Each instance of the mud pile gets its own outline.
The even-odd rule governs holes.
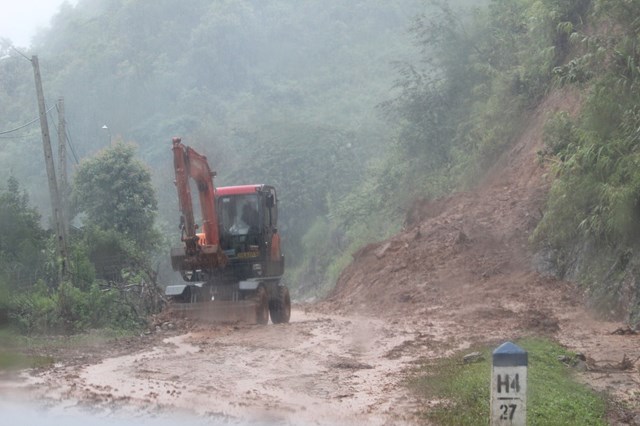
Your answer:
[[[545,199],[550,183],[545,166],[539,162],[537,152],[543,148],[542,135],[545,119],[560,109],[576,114],[580,103],[577,94],[563,92],[552,95],[535,110],[519,138],[501,158],[474,191],[457,193],[442,199],[417,202],[408,214],[404,231],[386,241],[366,246],[353,255],[353,263],[343,271],[334,290],[324,305],[326,309],[345,314],[360,313],[385,317],[426,317],[447,312],[460,323],[480,332],[506,320],[515,329],[552,333],[558,330],[558,321],[553,317],[567,305],[579,303],[572,285],[538,274],[533,269],[529,238],[541,218]]]

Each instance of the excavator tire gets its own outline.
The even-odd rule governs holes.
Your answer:
[[[272,324],[288,323],[290,319],[291,309],[291,302],[288,288],[285,286],[278,286],[277,289],[276,297],[270,300],[269,304],[269,308]]]
[[[263,285],[259,285],[256,291],[255,299],[256,301],[256,320],[257,324],[264,325],[268,323],[269,319],[269,305],[268,294],[266,289]]]

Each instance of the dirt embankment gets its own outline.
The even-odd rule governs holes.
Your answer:
[[[640,407],[639,373],[640,338],[636,335],[612,333],[626,325],[599,321],[586,311],[583,296],[574,285],[534,272],[529,242],[530,235],[541,218],[543,205],[551,180],[546,169],[538,160],[537,152],[543,149],[542,136],[545,119],[560,109],[574,115],[579,112],[581,103],[577,92],[564,91],[551,94],[536,110],[519,138],[474,191],[460,193],[441,199],[417,203],[408,215],[405,230],[387,241],[369,245],[354,254],[354,261],[342,274],[335,289],[323,306],[327,311],[348,315],[355,312],[386,318],[410,318],[427,332],[438,328],[450,345],[433,345],[443,353],[450,347],[464,347],[472,342],[510,339],[524,335],[547,335],[588,357],[587,368],[584,379],[598,389],[606,390],[630,403],[637,411]]]
[[[551,290],[563,291],[571,287],[550,278],[539,276],[532,270],[528,239],[541,217],[543,204],[549,185],[545,169],[537,159],[537,152],[542,149],[542,129],[546,116],[560,109],[576,112],[580,103],[576,95],[558,93],[540,106],[516,143],[499,161],[481,184],[473,191],[463,192],[441,199],[416,203],[409,213],[404,231],[387,241],[369,245],[354,254],[354,261],[342,274],[326,305],[337,312],[365,312],[374,314],[384,312],[385,316],[410,315],[424,316],[442,308],[455,314],[458,320],[469,318],[474,323],[478,312],[484,321],[492,316],[482,314],[491,311],[497,316],[515,315],[523,310],[510,305],[524,305],[529,310],[547,307],[561,295]],[[568,295],[561,299],[574,299]]]
[[[583,378],[598,389],[607,390],[637,410],[640,406],[637,356],[640,352],[640,336],[611,333],[625,325],[598,321],[583,309],[582,296],[573,285],[534,272],[527,239],[539,221],[549,182],[536,154],[542,147],[541,134],[546,115],[560,109],[576,114],[580,104],[577,95],[569,92],[553,94],[536,111],[519,138],[476,190],[415,204],[404,231],[389,240],[368,246],[355,253],[353,264],[346,268],[328,299],[311,306],[295,308],[290,325],[197,327],[186,330],[169,322],[161,322],[158,331],[123,351],[121,347],[58,365],[19,380],[0,380],[0,394],[7,396],[21,394],[44,401],[63,414],[85,409],[98,410],[104,415],[128,409],[136,416],[153,416],[185,412],[226,424],[239,424],[398,425],[418,423],[414,413],[426,403],[408,392],[402,380],[419,359],[442,356],[477,342],[499,342],[529,334],[550,336],[588,357]],[[632,416],[622,424],[634,424]]]

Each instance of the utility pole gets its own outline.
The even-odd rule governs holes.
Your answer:
[[[58,169],[60,176],[60,203],[62,226],[66,237],[69,233],[69,224],[67,220],[68,208],[68,188],[67,175],[66,152],[66,134],[65,121],[64,98],[59,96],[57,107],[58,113],[58,158],[59,162]]]
[[[48,177],[49,188],[53,214],[53,220],[56,230],[58,254],[62,261],[62,265],[60,278],[65,278],[67,269],[67,254],[66,237],[63,224],[63,215],[60,206],[60,199],[56,179],[46,110],[38,59],[34,54],[31,60],[34,72],[36,91],[38,99],[39,115],[43,145],[46,169]]]

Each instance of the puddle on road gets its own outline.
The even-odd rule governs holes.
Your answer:
[[[212,417],[198,417],[187,414],[176,414],[124,413],[109,414],[101,413],[93,413],[81,410],[77,407],[62,411],[58,409],[51,409],[41,405],[2,401],[0,405],[0,411],[2,415],[2,424],[26,426],[56,426],[60,425],[71,426],[172,426],[180,425],[189,426],[207,425],[212,426],[222,425],[251,426],[269,426],[267,422],[253,423],[236,421],[226,418],[216,419]]]

